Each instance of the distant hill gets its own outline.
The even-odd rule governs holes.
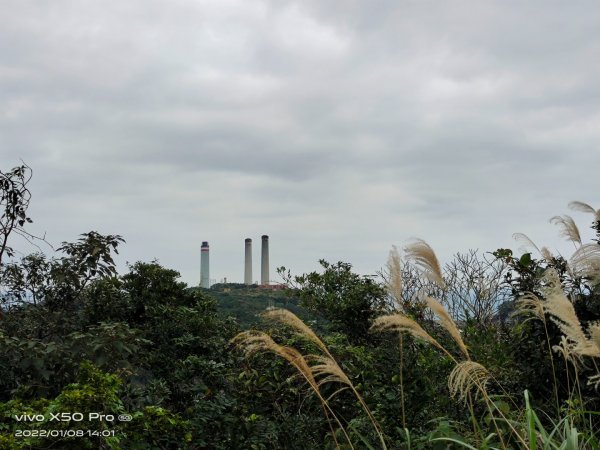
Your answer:
[[[270,289],[255,285],[248,286],[244,284],[232,283],[221,283],[213,285],[210,289],[197,288],[217,301],[219,312],[226,316],[230,316],[235,317],[243,328],[248,328],[254,326],[260,321],[259,314],[270,306],[285,308],[293,312],[301,318],[306,319],[310,318],[310,314],[303,308],[298,305],[298,300],[291,297],[287,291],[283,289]]]

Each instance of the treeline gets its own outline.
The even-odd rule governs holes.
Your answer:
[[[575,223],[566,215],[552,219],[577,247],[569,260],[537,246],[524,236],[532,251],[519,256],[505,248],[483,255],[475,251],[458,254],[449,264],[441,266],[431,248],[423,241],[414,241],[402,252],[392,249],[385,271],[369,278],[354,273],[350,264],[321,261],[319,271],[297,276],[281,267],[280,273],[290,288],[285,294],[256,294],[239,285],[238,289],[205,291],[178,282],[179,274],[154,262],[133,263],[125,274],[118,274],[112,257],[123,243],[121,236],[88,232],[49,255],[34,253],[17,259],[8,239],[17,232],[35,241],[27,232],[30,170],[26,165],[0,175],[2,215],[0,219],[0,449],[320,449],[335,448],[442,449],[453,448],[598,449],[600,326],[600,212],[580,202],[571,206],[593,214],[594,242],[583,243]],[[229,302],[230,310],[245,309],[241,322],[217,306]],[[268,307],[257,320],[252,299]]]

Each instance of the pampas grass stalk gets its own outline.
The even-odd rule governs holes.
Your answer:
[[[568,204],[568,206],[573,210],[594,214],[596,221],[600,220],[600,209],[597,210],[588,204],[581,202],[577,201],[573,201]]]
[[[335,360],[332,359],[327,356],[315,356],[313,358],[316,363],[310,367],[314,376],[314,377],[319,379],[318,385],[319,387],[326,383],[337,382],[347,386],[351,390],[365,412],[368,416],[376,430],[383,448],[387,448],[380,425],[378,423],[362,397],[358,392],[351,381]]]
[[[553,388],[556,410],[557,414],[560,415],[560,409],[558,393],[558,383],[556,375],[556,369],[548,328],[543,302],[539,297],[532,293],[528,293],[518,299],[516,303],[516,309],[513,315],[528,315],[532,316],[525,321],[537,318],[543,322],[547,348],[552,370]]]
[[[324,342],[318,337],[310,327],[306,325],[303,321],[290,311],[282,308],[272,308],[262,313],[262,316],[268,319],[273,320],[288,326],[296,330],[297,333],[301,336],[317,345],[321,350],[331,358],[333,358]]]
[[[570,259],[570,265],[573,271],[576,275],[589,278],[594,282],[600,282],[600,245],[597,243],[586,243],[579,247],[573,254]]]
[[[381,316],[375,319],[371,328],[374,331],[384,331],[388,330],[392,331],[396,331],[400,333],[405,332],[420,340],[422,340],[436,347],[444,352],[454,359],[441,344],[425,331],[417,322],[402,314],[390,314],[392,315]]]
[[[528,236],[523,233],[515,233],[511,236],[518,242],[522,242],[526,246],[534,248],[547,262],[551,262],[554,257],[547,247],[543,247],[539,248]]]
[[[579,230],[573,219],[567,215],[561,216],[555,216],[550,219],[551,223],[561,226],[561,231],[560,235],[566,238],[571,241],[575,244],[582,245],[581,236]]]
[[[400,386],[401,408],[402,420],[403,428],[406,429],[406,416],[405,409],[404,386],[403,374],[404,368],[404,353],[403,336],[400,332],[399,338],[400,354],[400,367],[399,374]]]
[[[467,394],[473,390],[473,386],[479,390],[483,391],[490,377],[490,374],[484,366],[476,362],[469,360],[458,362],[448,377],[448,386],[451,396],[463,401],[467,401]]]
[[[469,353],[456,324],[441,303],[431,297],[426,297],[426,303],[439,319],[441,324],[454,340],[466,359],[460,362],[453,358],[455,365],[448,379],[448,385],[451,396],[464,400],[468,398],[471,413],[474,420],[471,392],[475,386],[482,395],[492,418],[494,417],[493,413],[492,402],[487,393],[486,385],[491,376],[484,366],[471,360]],[[501,434],[495,419],[493,419],[493,423],[503,448],[506,448]],[[506,419],[500,410],[497,411]]]
[[[312,362],[317,362],[309,367],[313,379],[320,378],[317,384],[317,390],[324,384],[332,382],[338,382],[348,387],[353,393],[358,400],[361,406],[369,418],[376,431],[381,443],[383,449],[386,450],[387,446],[385,442],[383,431],[362,397],[355,388],[351,381],[339,365],[322,340],[315,334],[313,330],[309,327],[291,311],[279,308],[272,308],[263,313],[264,317],[280,322],[296,330],[300,336],[305,338],[317,345],[325,354],[324,356],[311,355],[307,358]]]
[[[566,296],[563,291],[558,278],[558,275],[554,269],[548,269],[545,275],[545,280],[548,284],[541,290],[547,300],[543,304],[545,309],[551,316],[551,320],[558,326],[569,342],[567,345],[570,349],[569,355],[600,357],[600,348],[591,340],[585,334],[572,303]]]
[[[390,294],[394,301],[398,310],[402,310],[402,303],[403,281],[400,256],[397,248],[394,245],[388,255],[387,267],[389,276],[386,287],[389,294]]]
[[[402,298],[403,290],[403,280],[401,262],[400,256],[397,247],[393,246],[388,257],[387,266],[389,277],[386,284],[387,291],[394,300],[397,310],[403,310]],[[404,392],[404,379],[403,375],[404,367],[404,353],[403,336],[401,332],[399,335],[400,363],[399,377],[400,383],[401,417],[403,428],[406,429],[406,418]]]
[[[283,346],[276,343],[270,336],[265,333],[256,331],[247,331],[239,333],[230,341],[241,349],[247,357],[248,357],[260,351],[265,351],[274,353],[289,362],[307,382],[318,397],[327,419],[330,413],[340,428],[351,448],[354,449],[350,438],[341,422],[330,406],[328,402],[322,395],[319,388],[319,384],[316,380],[312,370],[305,357],[297,350],[291,347]],[[339,444],[335,435],[335,431],[331,428],[333,438],[336,444],[336,448],[340,448]]]
[[[425,300],[427,305],[439,319],[441,324],[451,336],[456,343],[466,359],[470,359],[469,353],[458,328],[455,323],[441,303],[431,297],[427,296]]]
[[[446,287],[439,262],[432,248],[425,241],[418,239],[406,247],[405,250],[407,257],[413,260],[415,264],[423,269],[425,277],[436,284],[442,289]]]

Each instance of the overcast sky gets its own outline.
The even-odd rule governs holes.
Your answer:
[[[588,238],[591,216],[567,210],[567,203],[576,199],[600,208],[600,10],[596,1],[310,1],[194,0],[52,1],[0,0],[0,170],[6,171],[24,161],[33,168],[31,215],[35,223],[28,230],[45,235],[55,245],[91,230],[125,237],[118,262],[122,271],[126,262],[158,260],[162,265],[180,271],[185,282],[198,284],[201,240],[210,241],[211,278],[243,282],[244,238],[254,240],[254,279],[259,279],[260,235],[270,235],[271,279],[278,280],[274,267],[284,265],[297,274],[318,269],[318,259],[351,262],[359,273],[372,274],[384,265],[391,245],[403,246],[416,236],[430,243],[442,261],[470,248],[491,251],[501,247],[520,248],[511,236],[518,231],[553,249],[570,249],[547,219],[570,212]],[[14,243],[26,253],[34,248]]]

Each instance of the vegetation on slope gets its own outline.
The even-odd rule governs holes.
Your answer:
[[[35,253],[18,259],[10,247],[10,236],[17,232],[35,240],[27,233],[30,171],[24,166],[0,175],[0,302],[0,448],[13,449],[320,449],[335,448],[444,449],[449,448],[600,449],[598,377],[600,297],[600,212],[578,201],[572,207],[592,214],[596,241],[583,243],[574,222],[565,216],[552,219],[577,248],[571,259],[552,255],[523,236],[533,250],[520,256],[505,248],[483,255],[469,250],[442,267],[424,241],[415,241],[402,254],[393,248],[385,271],[372,278],[353,273],[351,264],[321,261],[319,271],[297,276],[280,269],[290,288],[286,291],[268,291],[246,286],[217,286],[208,291],[181,284],[178,273],[155,262],[137,262],[124,274],[117,274],[112,256],[124,242],[120,236],[88,232],[49,255]]]

